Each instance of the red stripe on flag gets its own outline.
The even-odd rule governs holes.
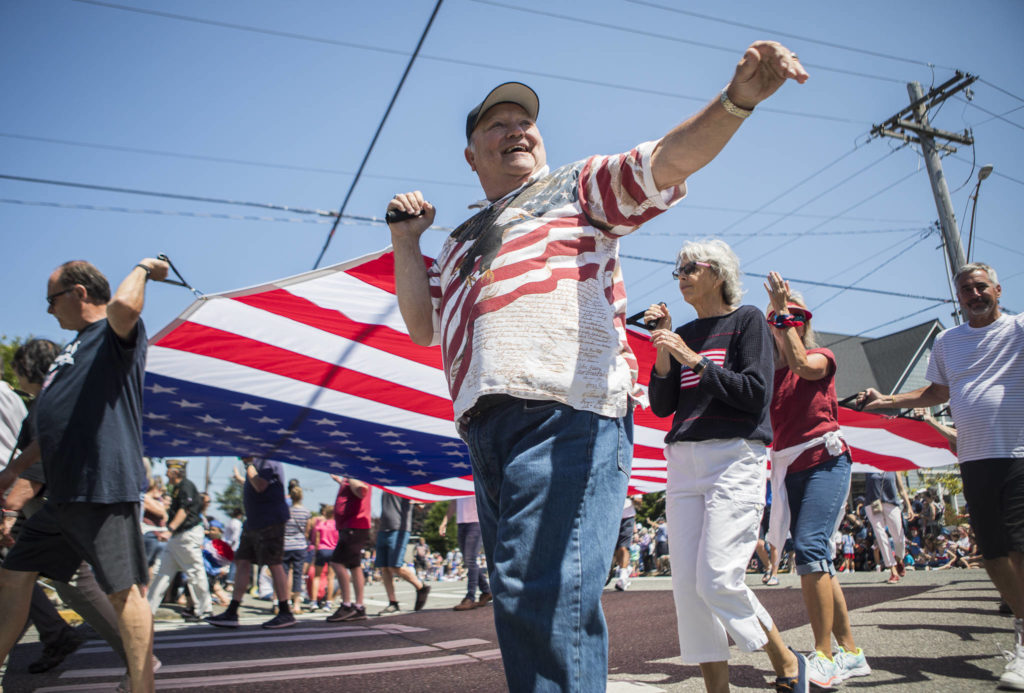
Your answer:
[[[257,294],[237,297],[233,299],[250,306],[350,340],[359,342],[420,364],[441,369],[441,351],[435,347],[424,347],[413,343],[407,334],[382,325],[363,323],[351,320],[338,310],[324,308],[309,300],[290,293],[282,288]]]
[[[925,422],[913,419],[884,416],[876,413],[858,411],[842,405],[839,409],[839,422],[841,426],[882,429],[904,438],[926,446],[949,450],[949,445],[945,438]],[[854,461],[861,461],[855,458]]]
[[[442,496],[464,496],[473,494],[473,490],[468,490],[464,491],[449,486],[433,483],[423,484],[405,487],[408,491],[414,491],[420,494],[424,494]],[[398,487],[388,486],[380,486],[379,488],[385,489],[388,493],[403,496],[405,495],[397,491]],[[458,478],[468,481],[472,481],[472,475],[467,475]]]
[[[388,405],[451,421],[453,417],[453,406],[449,399],[436,396],[389,381],[221,330],[192,323],[185,322],[158,342],[158,346],[210,357],[248,367]]]
[[[877,468],[882,471],[904,471],[920,468],[911,459],[895,456],[884,455],[851,446],[851,457],[853,462],[868,465]]]
[[[363,263],[344,271],[349,275],[386,292],[394,294],[395,290],[394,278],[395,272],[394,256],[393,252],[388,252],[375,259]],[[422,256],[428,270],[434,262],[430,257]]]

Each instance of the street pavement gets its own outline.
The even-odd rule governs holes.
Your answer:
[[[303,613],[294,628],[264,631],[258,625],[271,617],[270,603],[247,597],[241,609],[242,627],[234,631],[184,622],[172,609],[160,609],[154,650],[163,663],[156,677],[159,691],[207,690],[253,693],[320,690],[473,692],[505,690],[491,606],[465,612],[451,611],[464,595],[465,582],[435,582],[425,610],[412,613],[413,591],[404,581],[398,587],[399,600],[408,611],[349,624],[326,623],[327,612]],[[886,585],[880,572],[842,575],[857,643],[866,651],[873,675],[849,680],[843,688],[875,691],[992,691],[1005,662],[1000,652],[1013,646],[1012,619],[997,612],[997,595],[982,570],[911,572],[899,585]],[[613,693],[703,692],[698,668],[679,663],[675,617],[669,577],[635,578],[627,592],[607,588],[603,601],[610,632],[609,690]],[[124,670],[105,643],[91,640],[53,671],[32,676],[26,666],[40,654],[41,648],[31,629],[12,654],[3,688],[6,693],[112,691]],[[763,587],[757,575],[747,579],[780,628],[786,643],[805,653],[813,644],[796,576],[782,575],[779,587]],[[733,648],[731,679],[734,691],[763,691],[773,678],[764,653],[743,653]],[[388,604],[379,583],[367,589],[367,612],[374,614]]]

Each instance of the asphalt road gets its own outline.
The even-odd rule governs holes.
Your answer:
[[[463,597],[464,583],[435,583],[426,610],[405,612],[347,625],[326,623],[322,612],[301,615],[297,627],[269,632],[258,625],[269,617],[269,603],[248,598],[241,610],[243,626],[235,631],[184,623],[172,612],[161,609],[154,650],[163,663],[156,680],[160,691],[206,690],[252,693],[319,690],[472,692],[505,690],[490,606],[464,613],[450,610]],[[1012,621],[996,611],[996,594],[982,571],[913,572],[900,585],[884,585],[880,573],[856,574],[842,577],[859,646],[864,648],[874,674],[846,682],[845,688],[878,691],[991,691],[1004,662],[1000,652],[1012,645]],[[698,668],[679,664],[676,646],[676,623],[669,578],[638,578],[624,594],[608,589],[603,600],[610,631],[610,692],[703,691]],[[27,674],[26,666],[40,654],[31,630],[12,654],[3,688],[6,693],[112,691],[124,670],[108,647],[100,641],[87,643],[59,667],[42,675]],[[795,576],[782,575],[780,587],[762,587],[756,576],[748,576],[758,595],[779,626],[787,642],[802,652],[811,649],[813,642]],[[730,673],[734,691],[763,691],[772,677],[764,653],[742,653],[734,649]],[[368,589],[368,612],[372,614],[387,605],[381,585]],[[412,607],[412,589],[402,583],[398,592],[404,606]]]

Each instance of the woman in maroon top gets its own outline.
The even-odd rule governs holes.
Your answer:
[[[790,291],[788,284],[777,272],[771,272],[765,287],[771,300],[768,315],[776,347],[776,366],[771,414],[773,437],[772,465],[773,519],[769,535],[776,543],[785,538],[784,514],[789,510],[788,528],[793,537],[796,567],[815,642],[815,652],[808,656],[808,679],[819,687],[831,687],[852,676],[867,675],[871,672],[861,649],[854,644],[845,601],[834,566],[832,537],[841,519],[850,485],[851,465],[850,450],[841,437],[834,381],[836,370],[836,359],[830,350],[816,347],[810,323],[811,313],[801,298]],[[833,657],[831,642],[833,632],[840,648]]]

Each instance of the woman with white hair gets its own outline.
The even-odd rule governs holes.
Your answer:
[[[645,313],[646,323],[656,322],[651,341],[658,350],[649,386],[651,409],[658,416],[674,415],[665,450],[668,467],[666,506],[669,540],[672,550],[672,578],[682,661],[700,666],[707,691],[728,691],[729,634],[744,652],[764,648],[776,673],[776,691],[807,691],[806,659],[785,645],[771,618],[744,581],[746,565],[755,547],[765,496],[768,445],[772,439],[769,411],[772,393],[773,353],[772,339],[762,313],[756,307],[740,305],[739,259],[724,241],[689,242],[680,249],[674,273],[684,300],[697,311],[697,318],[674,331],[666,304],[652,305]]]
[[[815,652],[807,657],[809,682],[824,688],[832,687],[853,676],[866,676],[872,672],[861,649],[854,642],[846,602],[834,567],[832,538],[843,516],[850,486],[851,452],[841,435],[835,386],[836,358],[830,350],[817,347],[810,321],[812,315],[803,300],[776,271],[770,273],[764,285],[770,299],[767,317],[776,347],[774,385],[771,418],[774,441],[772,456],[772,482],[774,493],[768,541],[782,542],[788,529],[793,537],[796,568],[815,643]],[[839,651],[832,653],[831,636],[835,635]]]

